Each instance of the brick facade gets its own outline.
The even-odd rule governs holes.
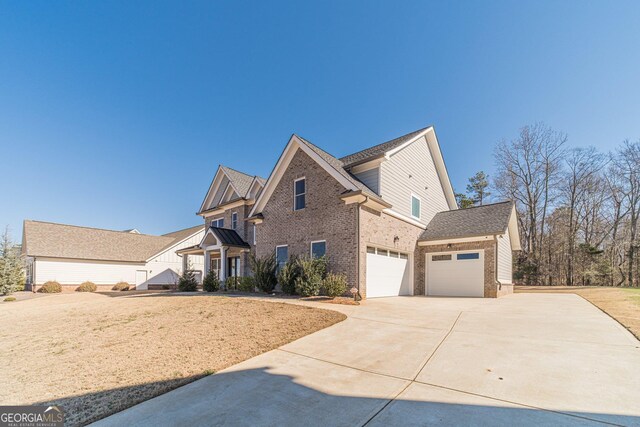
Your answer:
[[[288,245],[289,256],[295,255],[304,256],[310,254],[310,242],[318,240],[326,240],[326,253],[330,270],[346,274],[349,286],[357,285],[358,281],[357,267],[358,247],[357,204],[346,205],[339,197],[346,189],[303,151],[298,150],[292,160],[262,211],[264,218],[263,222],[257,226],[257,257],[273,254],[277,245]],[[297,211],[293,210],[294,195],[293,190],[294,180],[302,177],[306,178],[306,208]]]

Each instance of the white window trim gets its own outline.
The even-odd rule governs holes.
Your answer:
[[[210,221],[210,223],[213,227],[213,222],[217,222],[216,223],[220,220],[224,221],[224,217],[217,217],[219,218],[215,218]],[[215,226],[219,228],[221,228],[217,226],[217,225]],[[223,225],[224,227],[224,224]]]
[[[286,245],[276,245],[274,253],[276,260],[276,266],[278,266],[277,249],[279,248],[286,247],[287,249],[287,258],[286,262],[288,262],[289,259],[288,244]]]
[[[257,239],[256,237],[256,235],[257,229],[256,231],[257,226],[254,222],[253,227],[253,243],[255,247]]]
[[[313,257],[313,252],[312,248],[314,243],[325,243],[325,254],[326,256],[327,249],[327,245],[326,240],[316,240],[310,242],[310,256]]]
[[[410,206],[410,213],[412,218],[417,219],[419,220],[421,217],[421,205],[422,205],[420,196],[416,195],[415,193],[411,193]],[[413,198],[416,198],[419,202],[419,214],[418,216],[414,216],[413,213]]]
[[[306,197],[307,191],[306,180],[306,176],[304,176],[294,180],[293,185],[293,211],[297,211],[302,210],[306,208]],[[304,208],[296,209],[296,196],[298,196],[299,195],[304,195],[305,197],[305,204]],[[302,180],[306,181],[305,182],[305,189],[304,193],[298,194],[296,194],[296,183]]]
[[[232,212],[231,219],[231,227],[234,231],[235,230],[237,229],[238,221],[238,213],[236,212]],[[235,225],[234,222],[234,215],[235,217]]]

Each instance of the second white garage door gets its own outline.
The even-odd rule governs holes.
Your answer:
[[[484,297],[484,253],[482,249],[475,251],[452,252],[442,253],[432,253],[426,254],[426,265],[427,269],[426,280],[426,290],[427,295],[438,296],[453,296]]]
[[[405,295],[412,295],[411,276],[411,268],[408,254],[379,248],[368,247],[366,261],[366,298]]]

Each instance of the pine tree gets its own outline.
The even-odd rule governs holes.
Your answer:
[[[197,290],[198,282],[196,278],[195,273],[192,269],[191,263],[189,261],[187,267],[179,278],[177,287],[179,291],[184,292],[193,292]]]
[[[0,240],[0,293],[5,295],[10,294],[16,291],[24,288],[25,278],[23,260],[16,245],[12,242],[9,231],[7,226]]]
[[[492,194],[486,189],[489,187],[489,182],[488,177],[483,171],[479,171],[473,176],[469,178],[469,183],[466,188],[471,200],[478,205],[482,205],[486,198]]]

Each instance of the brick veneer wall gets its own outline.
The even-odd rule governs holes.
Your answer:
[[[326,240],[327,255],[330,270],[346,274],[350,287],[358,283],[357,266],[358,247],[357,204],[346,205],[339,197],[346,189],[304,152],[298,149],[262,212],[265,220],[257,226],[257,240],[256,253],[259,257],[274,253],[276,245],[288,245],[289,255],[310,255],[310,241]],[[293,187],[294,179],[306,177],[306,207],[298,211],[293,211]]]
[[[417,280],[416,282],[417,290],[416,294],[425,295],[425,277],[426,267],[425,265],[427,253],[444,252],[466,250],[475,250],[484,249],[484,297],[495,297],[504,295],[513,292],[513,287],[502,285],[500,290],[496,278],[496,243],[492,240],[485,241],[458,243],[452,243],[450,248],[447,244],[428,246],[420,246],[416,252],[416,272]]]
[[[360,237],[359,280],[359,288],[361,297],[366,298],[366,250],[367,246],[372,246],[393,249],[410,254],[410,261],[412,258],[415,266],[416,259],[414,255],[416,248],[416,242],[423,229],[382,212],[377,212],[369,208],[362,206],[359,213]],[[414,294],[419,294],[417,291],[418,279],[417,268],[414,268]],[[394,240],[398,237],[397,241]]]

